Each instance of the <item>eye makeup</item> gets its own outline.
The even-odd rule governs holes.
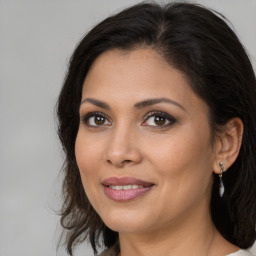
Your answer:
[[[170,126],[176,122],[176,119],[172,116],[166,113],[167,112],[157,111],[152,111],[148,113],[147,113],[145,117],[145,120],[142,124],[142,126],[152,126],[158,128],[165,128]]]
[[[172,125],[176,122],[176,119],[172,116],[166,113],[167,112],[157,111],[150,111],[144,116],[144,120],[141,125],[142,126],[148,126],[154,128],[160,129],[162,128],[166,128]],[[88,127],[94,128],[98,128],[112,125],[112,123],[107,115],[101,112],[95,111],[97,112],[90,112],[81,117],[81,121]]]
[[[82,122],[87,126],[90,127],[94,127],[96,128],[102,126],[110,126],[111,124],[108,117],[103,113],[101,112],[89,112],[81,118]]]

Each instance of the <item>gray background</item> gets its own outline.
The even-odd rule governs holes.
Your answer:
[[[0,167],[0,256],[40,256],[65,255],[63,249],[56,253],[56,245],[60,231],[58,224],[59,219],[55,212],[60,206],[60,192],[62,156],[61,149],[56,133],[56,124],[54,110],[55,103],[65,74],[69,57],[76,44],[85,32],[103,18],[114,12],[139,1],[133,0],[12,0],[0,0],[0,132]],[[255,67],[256,59],[256,0],[216,0],[206,1],[202,0],[198,2],[214,8],[223,13],[233,23],[238,35],[244,44],[250,55]],[[93,255],[89,249],[81,248],[76,255]]]

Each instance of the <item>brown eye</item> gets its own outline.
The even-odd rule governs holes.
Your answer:
[[[111,125],[111,124],[107,117],[102,113],[89,113],[83,118],[83,122],[88,126],[92,127],[103,126],[107,126]]]
[[[155,124],[160,126],[165,124],[166,122],[166,117],[160,116],[155,116],[154,119]]]
[[[94,119],[95,124],[98,125],[103,125],[105,122],[105,117],[99,116],[95,116]]]
[[[176,119],[170,115],[164,112],[151,112],[146,115],[146,119],[142,124],[142,126],[146,126],[157,127],[166,127],[170,126],[176,122]]]

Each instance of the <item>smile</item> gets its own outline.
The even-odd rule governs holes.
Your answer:
[[[154,185],[155,184],[144,181],[129,177],[118,178],[116,177],[112,177],[103,181],[102,184],[104,188],[105,195],[110,199],[114,201],[123,202],[132,200],[145,194],[149,191],[150,191]]]
[[[112,186],[114,185],[110,186],[109,187],[115,190],[130,190],[134,189],[143,188],[143,186],[139,185],[131,185],[117,186]]]

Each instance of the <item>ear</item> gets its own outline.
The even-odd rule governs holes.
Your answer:
[[[238,156],[240,149],[242,141],[243,131],[243,124],[240,118],[233,118],[226,123],[218,134],[215,143],[216,157],[214,163],[213,169],[216,174],[220,174],[220,170],[221,170],[219,163],[222,162],[224,166],[224,171],[225,171],[234,163]]]

